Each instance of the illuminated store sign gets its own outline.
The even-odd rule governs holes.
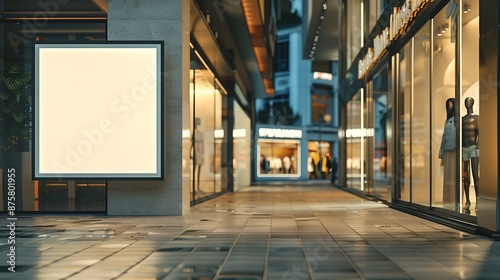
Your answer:
[[[389,19],[389,25],[379,34],[373,39],[373,47],[369,48],[364,58],[359,60],[358,65],[358,78],[361,79],[372,66],[386,51],[391,42],[399,37],[408,26],[423,9],[431,0],[406,0],[401,7],[394,7],[393,12]]]
[[[359,128],[355,129],[347,129],[346,132],[346,138],[359,138],[363,136],[364,137],[373,137],[374,135],[374,129],[372,128],[364,129]]]
[[[162,157],[163,153],[162,94],[162,80],[163,42],[107,42],[105,43],[73,44],[35,44],[35,71],[33,169],[35,178],[77,179],[81,178],[112,179],[139,178],[159,179],[163,177]]]
[[[315,72],[314,71],[313,76],[314,79],[329,80],[331,81],[333,77],[334,76],[330,73],[324,72]]]
[[[298,139],[302,138],[302,130],[294,129],[285,129],[265,128],[259,128],[259,137],[264,138],[285,138]]]

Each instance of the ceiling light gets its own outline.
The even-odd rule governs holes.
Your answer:
[[[464,13],[468,13],[471,9],[471,5],[469,4],[464,4]]]
[[[323,10],[327,10],[327,4],[325,3],[323,3]]]

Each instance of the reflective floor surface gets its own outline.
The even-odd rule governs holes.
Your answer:
[[[0,279],[208,279],[330,279],[500,279],[500,242],[469,234],[392,209],[383,204],[365,200],[331,186],[269,186],[249,187],[194,206],[189,214],[181,217],[135,216],[46,215],[18,216],[15,232],[15,273],[8,272],[10,247],[8,243],[9,229],[4,226],[0,231]]]

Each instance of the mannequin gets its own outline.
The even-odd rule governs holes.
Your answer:
[[[197,191],[197,192],[201,192],[200,187],[200,172],[204,159],[204,142],[203,133],[198,129],[201,124],[201,119],[196,117],[195,122],[195,129],[193,135],[192,144],[191,149],[194,167],[193,175],[196,176],[196,181],[193,180],[193,189]]]
[[[455,199],[456,166],[456,133],[455,110],[455,98],[450,98],[446,100],[446,109],[447,115],[439,152],[439,158],[441,158],[441,166],[443,166],[443,202],[444,206],[453,207]]]
[[[307,164],[307,170],[309,174],[309,179],[313,179],[313,177],[316,179],[318,179],[316,172],[316,165],[313,157],[312,152],[309,152]]]
[[[284,172],[285,174],[289,174],[290,173],[291,163],[290,157],[286,156],[283,158],[283,162]]]
[[[478,196],[479,182],[479,115],[473,112],[474,99],[471,97],[466,97],[464,104],[467,110],[467,114],[462,119],[462,149],[463,171],[462,178],[466,199],[466,203],[464,209],[468,211],[471,204],[469,190],[471,180],[470,167],[472,167],[472,174],[474,182],[474,188],[476,196]]]

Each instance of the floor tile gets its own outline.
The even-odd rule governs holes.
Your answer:
[[[259,280],[264,279],[385,279],[497,279],[500,274],[500,243],[394,210],[386,205],[366,200],[327,185],[268,186],[248,187],[193,206],[190,213],[182,217],[125,217],[81,215],[32,215],[19,219],[19,225],[23,225],[19,234],[16,266],[20,271],[14,275],[6,274],[7,265],[0,266],[0,279],[183,279]],[[0,252],[6,248],[0,239]]]

